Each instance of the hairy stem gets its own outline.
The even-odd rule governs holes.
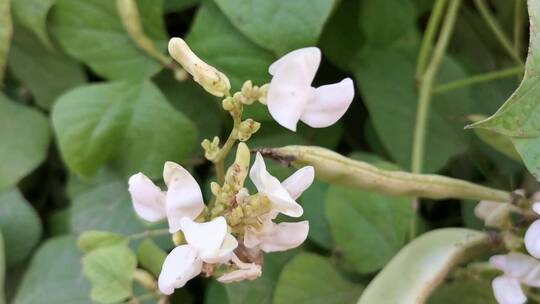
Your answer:
[[[486,82],[509,77],[523,73],[524,69],[521,65],[517,67],[515,67],[492,72],[485,73],[454,81],[442,84],[434,87],[433,92],[435,94],[441,94],[453,90]]]

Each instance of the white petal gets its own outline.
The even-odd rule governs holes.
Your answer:
[[[526,232],[524,239],[525,245],[528,252],[533,256],[537,258],[540,258],[540,220],[536,220],[536,221],[532,223]]]
[[[297,199],[313,182],[315,176],[315,172],[313,166],[305,166],[294,173],[281,183],[283,187],[287,190],[293,199]]]
[[[129,190],[132,200],[134,209],[139,216],[144,219],[151,222],[155,222],[165,218],[166,216],[164,193],[147,177],[143,173],[138,173],[132,176],[131,176],[128,182],[129,186],[128,190]]]
[[[540,214],[540,202],[535,202],[532,207],[533,211],[537,213],[538,214]]]
[[[199,256],[204,255],[209,255],[218,251],[226,237],[227,233],[227,224],[224,217],[220,216],[208,222],[202,223],[198,223],[187,217],[182,218],[181,223],[181,228],[188,244],[193,247],[199,252]]]
[[[167,216],[169,223],[169,229],[171,233],[177,232],[180,228],[180,222],[183,217],[187,217],[194,220],[203,210],[205,206],[203,200],[201,189],[195,180],[188,171],[181,166],[172,162],[168,162],[165,164],[164,175],[164,179],[168,187],[166,198],[166,204]]]
[[[506,255],[497,255],[490,258],[490,263],[504,272],[508,276],[517,279],[527,285],[540,287],[540,262],[532,257],[524,254],[512,252]]]
[[[297,63],[301,63],[309,79],[309,85],[313,80],[320,64],[321,58],[321,51],[316,47],[307,47],[292,51],[286,54],[272,64],[269,68],[269,73],[274,76],[275,76],[282,67],[291,64]]]
[[[483,220],[485,220],[493,211],[499,207],[502,203],[490,201],[487,201],[483,200],[485,201],[480,201],[476,206],[474,210],[474,214],[479,218]]]
[[[521,288],[519,281],[516,280],[507,276],[500,276],[495,278],[492,282],[492,286],[494,293],[496,299],[499,304],[522,304],[526,302],[526,297]]]
[[[231,260],[234,251],[238,245],[238,241],[229,233],[227,233],[223,242],[220,248],[216,251],[209,253],[200,255],[202,260],[208,263],[225,263]]]
[[[270,174],[267,170],[263,159],[260,153],[257,153],[255,161],[250,171],[250,178],[260,193],[268,197],[272,204],[274,210],[293,217],[300,217],[303,213],[303,209],[291,196],[287,190],[282,185],[279,180]]]
[[[177,247],[171,251],[164,261],[161,272],[159,276],[158,283],[159,288],[162,293],[169,295],[173,293],[174,289],[183,287],[186,283],[188,281],[199,274],[202,268],[202,261],[197,258],[197,251],[189,245],[183,245]]]
[[[240,205],[244,203],[244,200],[248,198],[249,197],[249,193],[248,189],[244,188],[243,188],[238,191],[238,192],[235,196],[236,203]]]
[[[271,80],[268,91],[267,98],[267,104],[269,112],[276,122],[289,130],[296,131],[296,126],[304,110],[314,91],[311,85],[311,80],[302,62],[290,62],[285,65],[281,65],[279,69]]]
[[[263,251],[268,252],[283,251],[298,247],[306,240],[309,230],[309,225],[308,221],[300,221],[302,222],[290,223],[284,223],[274,224],[274,229],[269,234],[265,235],[261,238],[260,247]]]
[[[318,128],[327,127],[335,123],[343,116],[353,100],[354,96],[354,86],[353,81],[349,78],[347,78],[338,83],[326,85],[316,88],[312,97],[308,102],[300,119],[302,121],[311,127]]]
[[[230,272],[223,275],[217,279],[219,282],[226,283],[231,283],[246,280],[253,280],[261,276],[262,273],[261,266],[250,262],[249,267],[248,267]]]

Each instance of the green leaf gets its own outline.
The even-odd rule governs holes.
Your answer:
[[[238,29],[251,40],[263,48],[274,51],[278,55],[282,55],[287,52],[301,47],[312,46],[316,44],[326,21],[333,7],[334,1],[328,0],[275,0],[271,1],[261,0],[215,0],[216,3],[234,25]]]
[[[450,269],[467,258],[472,258],[471,254],[480,249],[488,246],[488,240],[486,234],[472,230],[461,228],[447,228],[430,231],[418,237],[401,250],[370,283],[366,288],[357,304],[393,304],[397,303],[408,304],[423,303],[444,278]]]
[[[10,100],[0,92],[0,137],[2,140],[2,145],[0,145],[0,159],[2,159],[0,167],[0,191],[10,188],[36,168],[46,157],[50,138],[48,122],[45,116],[39,112],[30,108],[16,103]]]
[[[333,241],[325,210],[326,208],[326,194],[329,188],[328,184],[317,179],[316,179],[312,185],[303,193],[299,200],[304,210],[303,218],[309,221],[309,231],[308,238],[311,240],[327,249],[332,249]]]
[[[139,263],[143,267],[148,270],[157,277],[160,275],[161,269],[164,261],[167,255],[167,253],[162,249],[154,242],[150,239],[146,237],[140,244],[137,250],[137,255]]]
[[[254,85],[262,85],[270,80],[270,76],[267,72],[269,65],[275,60],[275,56],[254,44],[237,31],[211,0],[207,1],[200,7],[186,40],[196,54],[211,65],[215,66],[227,75],[231,82],[233,90],[238,90],[245,80],[252,80]]]
[[[116,1],[106,0],[88,0],[82,1],[58,0],[51,13],[51,24],[54,35],[67,53],[88,65],[99,75],[109,79],[140,79],[155,73],[162,68],[159,63],[148,56],[135,45],[124,29],[116,9]],[[137,0],[140,16],[145,33],[153,40],[159,49],[164,49],[167,39],[162,18],[162,0]]]
[[[127,175],[141,171],[151,177],[161,176],[164,163],[169,160],[178,162],[188,156],[195,145],[196,129],[188,118],[170,106],[161,92],[151,82],[114,82],[110,83],[89,85],[77,88],[61,96],[53,107],[52,116],[54,129],[57,135],[61,154],[72,171],[84,176],[92,176],[107,160],[113,160],[115,165]]]
[[[4,240],[7,250],[5,254],[6,262],[8,266],[12,266],[25,260],[30,254],[32,250],[37,244],[40,239],[42,232],[41,222],[39,216],[29,203],[24,198],[18,190],[14,189],[0,193],[0,230],[2,230]]]
[[[10,6],[12,0],[0,0],[0,16],[3,16],[0,19],[0,83],[2,83],[7,61],[13,29]]]
[[[194,6],[200,2],[200,0],[165,0],[164,5],[164,11],[167,12],[176,12],[184,10],[193,6]]]
[[[0,230],[0,304],[5,304],[5,295],[4,291],[5,277],[6,264],[5,257],[5,247],[1,229]]]
[[[514,147],[511,140],[508,136],[485,129],[475,128],[474,131],[477,136],[484,142],[499,152],[514,160],[520,161],[521,157],[520,156]]]
[[[354,189],[335,186],[331,186],[326,197],[326,213],[334,241],[336,250],[343,254],[344,261],[360,273],[367,273],[375,271],[383,267],[400,249],[405,243],[410,227],[413,216],[411,199],[402,197],[387,197],[373,192],[359,191]]]
[[[456,303],[465,304],[495,304],[497,303],[493,295],[492,287],[490,281],[472,278],[464,279],[461,278],[456,280],[446,283],[439,287],[429,298],[427,302],[429,304],[452,304]]]
[[[114,303],[122,301],[132,295],[133,291],[133,276],[137,266],[137,259],[134,253],[125,245],[117,245],[113,246],[99,248],[85,255],[82,262],[85,276],[90,280],[92,286],[91,295],[92,300],[102,303]]]
[[[412,0],[377,0],[375,1],[364,1],[360,4],[358,21],[367,41],[373,46],[386,47],[390,45],[400,43],[400,39],[407,38],[407,35],[415,36],[416,16],[416,9]]]
[[[15,30],[12,48],[10,52],[8,64],[11,72],[23,83],[28,87],[34,96],[37,104],[42,108],[49,109],[57,97],[66,90],[72,88],[85,82],[86,78],[83,67],[71,58],[57,51],[47,49],[37,40],[33,34],[26,30],[20,27]]]
[[[285,252],[265,254],[262,276],[256,280],[252,281],[244,281],[225,285],[226,287],[229,303],[235,304],[238,303],[249,303],[268,304],[273,303],[272,300],[274,294],[274,290],[278,281],[278,278],[285,264],[296,254],[296,251],[289,251]]]
[[[77,241],[78,246],[83,252],[88,253],[99,248],[115,245],[121,244],[127,246],[128,240],[124,235],[113,233],[106,231],[102,231],[92,230],[84,232],[80,235]]]
[[[79,304],[91,304],[92,302],[89,297],[90,293],[90,286],[83,276],[81,264],[81,254],[76,245],[75,237],[70,236],[65,236],[51,239],[44,243],[35,254],[26,272],[15,297],[14,304],[56,304],[60,303]]]
[[[74,233],[79,234],[89,230],[103,230],[126,235],[144,231],[145,227],[142,222],[138,218],[133,210],[130,196],[127,190],[127,182],[119,180],[97,186],[91,190],[89,190],[78,196],[72,201],[71,220],[71,225]]]
[[[12,10],[13,14],[18,23],[34,33],[38,37],[42,44],[48,47],[48,49],[53,49],[54,47],[47,32],[47,25],[46,23],[48,14],[52,6],[55,4],[56,0],[14,0]]]
[[[353,303],[357,299],[360,294],[362,289],[361,285],[354,284],[344,279],[331,264],[329,260],[317,255],[309,253],[302,253],[298,255],[285,266],[279,278],[273,302],[273,304],[298,303],[323,304]]]

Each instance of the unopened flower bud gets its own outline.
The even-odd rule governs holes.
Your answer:
[[[266,105],[267,103],[267,97],[269,88],[269,84],[265,84],[259,88],[259,97],[258,99],[260,103]]]
[[[208,139],[204,139],[201,144],[202,147],[205,151],[205,157],[209,160],[210,160],[214,159],[219,152],[220,150],[219,145],[220,141],[219,137],[215,136],[211,143]]]
[[[241,141],[247,141],[252,135],[258,131],[260,127],[260,123],[255,121],[252,119],[247,119],[241,123],[239,127],[238,138]]]
[[[228,185],[233,193],[231,193],[234,197],[239,190],[243,188],[244,182],[247,176],[249,167],[250,159],[250,153],[249,149],[246,144],[241,142],[238,146],[236,154],[235,162],[231,165],[227,171],[225,178],[225,183],[224,187]]]
[[[222,106],[224,110],[229,111],[233,110],[234,108],[234,101],[232,97],[226,97],[222,102]]]
[[[228,94],[231,86],[228,78],[221,72],[212,66],[209,65],[194,54],[182,38],[173,38],[169,41],[168,50],[172,57],[184,67],[187,72],[193,76],[194,80],[200,84],[207,92],[218,97],[221,97]]]
[[[215,182],[211,182],[210,187],[211,187],[211,191],[213,195],[218,196],[221,190],[221,188],[219,184]]]

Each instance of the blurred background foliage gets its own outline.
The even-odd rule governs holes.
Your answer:
[[[76,236],[87,230],[105,230],[125,234],[141,233],[148,228],[133,212],[127,188],[127,176],[140,171],[159,181],[164,161],[173,160],[191,169],[208,195],[214,168],[204,161],[200,140],[227,133],[231,121],[220,108],[220,101],[204,92],[194,81],[177,82],[172,71],[140,50],[125,31],[113,0],[13,0],[1,14],[0,27],[6,27],[11,12],[14,35],[0,41],[0,53],[7,52],[0,104],[0,228],[4,241],[6,270],[0,269],[0,284],[4,278],[7,302],[19,304],[52,303],[90,303],[90,286],[82,271]],[[296,48],[315,45],[322,49],[324,58],[315,84],[333,82],[349,76],[355,80],[357,94],[350,109],[339,123],[327,129],[312,129],[303,125],[295,134],[275,124],[263,106],[250,106],[245,116],[261,121],[262,129],[250,140],[250,148],[296,144],[319,145],[386,168],[409,170],[418,95],[415,76],[416,62],[423,32],[435,1],[429,0],[137,0],[144,31],[164,54],[168,37],[184,37],[196,54],[228,75],[235,91],[248,79],[259,86],[269,81],[268,66],[280,56]],[[423,201],[417,214],[413,211],[410,198],[390,197],[317,181],[300,199],[311,227],[308,242],[296,251],[267,254],[262,277],[255,281],[223,285],[205,278],[197,278],[173,296],[172,303],[355,303],[367,283],[408,241],[411,222],[416,216],[423,232],[439,227],[460,226],[482,229],[482,223],[473,217],[474,202],[450,203]],[[428,125],[424,171],[460,178],[507,190],[525,188],[534,192],[536,183],[504,143],[500,151],[492,148],[493,136],[463,129],[475,115],[487,116],[495,112],[519,84],[518,74],[502,79],[435,93]],[[471,0],[464,2],[436,83],[447,83],[483,73],[515,67],[517,62],[504,51]],[[521,58],[526,54],[527,21],[524,1],[491,0],[488,7],[507,36],[515,38],[515,51]],[[481,279],[453,280],[449,279],[428,302],[436,304],[455,303],[458,296],[461,303],[492,303],[489,282]],[[274,162],[269,170],[282,179],[292,171]],[[161,251],[172,249],[167,238],[154,240]],[[139,264],[145,257],[137,242],[132,247],[139,252]]]

